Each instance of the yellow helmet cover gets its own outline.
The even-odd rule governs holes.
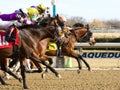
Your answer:
[[[38,9],[40,9],[45,10],[46,8],[44,4],[43,3],[38,5]]]

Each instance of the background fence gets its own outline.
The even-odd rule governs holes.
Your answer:
[[[75,47],[78,48],[83,48],[81,49],[86,48],[92,49],[94,50],[83,50],[80,52],[78,52],[82,55],[84,54],[82,53],[86,53],[84,55],[86,56],[85,59],[90,65],[92,68],[120,68],[120,43],[97,43],[93,46],[91,46],[87,43],[75,43]],[[64,57],[62,58],[58,58],[58,60],[53,60],[56,61],[56,67],[59,68],[60,66],[60,68],[64,67],[62,68],[66,67],[65,65],[69,63],[70,64],[68,66],[72,67],[73,68],[79,67],[78,66],[77,61],[73,58],[68,57]],[[101,50],[103,51],[99,50],[95,50],[93,49],[95,48],[106,48],[106,49],[103,50],[105,51]],[[113,50],[111,49],[110,52],[107,48],[116,48],[118,50]],[[83,67],[85,67],[85,68],[87,67],[83,64],[82,63]],[[70,59],[71,59],[70,62],[67,61]],[[70,65],[71,64],[73,65]]]
[[[97,43],[93,46],[90,46],[89,43],[75,43],[75,47],[78,48],[120,48],[120,43]]]
[[[92,29],[90,30],[94,33],[120,33],[120,29]]]

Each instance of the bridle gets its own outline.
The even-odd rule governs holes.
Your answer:
[[[46,29],[46,33],[47,32],[54,38],[56,37],[53,37],[57,35],[57,29],[60,27],[62,30],[64,28],[64,24],[61,20],[60,21],[58,17],[54,17],[53,19],[53,17],[49,17],[48,20],[48,24],[47,22],[48,25],[46,26],[50,27],[54,27],[55,28],[55,32],[54,33],[52,32],[48,29]]]
[[[79,28],[82,29],[83,27],[80,27],[73,29],[70,30],[74,35],[77,41],[83,40],[82,39],[87,39],[88,40],[88,37],[87,37],[88,35],[91,36],[92,35],[92,32],[90,30],[86,28],[87,29],[87,32],[82,35],[81,38],[77,37],[77,35],[75,31],[79,30]],[[85,28],[85,27],[84,27]]]

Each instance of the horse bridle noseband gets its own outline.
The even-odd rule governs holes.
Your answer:
[[[83,34],[81,38],[78,38],[76,32],[74,32],[78,30],[78,28],[74,28],[76,29],[72,29],[69,31],[73,32],[74,35],[77,41],[80,41],[81,40],[86,37],[90,31],[88,29],[87,32],[84,34]],[[79,28],[80,28],[80,27],[79,26]],[[81,26],[81,28],[82,28],[82,27]],[[80,39],[80,40],[79,40],[79,39]]]

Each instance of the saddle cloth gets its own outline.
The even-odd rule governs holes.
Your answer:
[[[47,51],[53,50],[57,50],[57,48],[56,43],[52,42],[49,42],[48,44]]]
[[[18,46],[19,44],[18,33],[17,33],[16,37],[17,35],[15,42],[10,42],[6,41],[5,36],[6,38],[6,31],[4,30],[0,30],[0,49],[7,48],[13,48],[13,45],[17,44]]]

